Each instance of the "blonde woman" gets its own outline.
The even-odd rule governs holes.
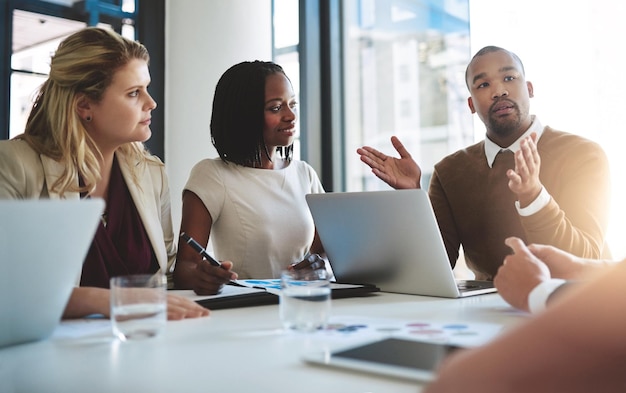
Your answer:
[[[148,52],[142,44],[126,39],[114,32],[99,28],[86,28],[71,35],[61,43],[51,60],[50,75],[37,94],[23,134],[12,140],[0,142],[0,199],[17,199],[58,198],[64,199],[102,198],[107,204],[92,244],[84,263],[79,286],[74,289],[64,313],[65,318],[79,317],[95,313],[109,315],[109,279],[114,276],[130,274],[168,272],[174,261],[176,252],[171,220],[169,187],[162,162],[147,151],[142,143],[151,137],[150,125],[151,113],[157,105],[148,92],[150,81]],[[176,319],[208,315],[207,310],[184,298],[168,296],[168,319]]]

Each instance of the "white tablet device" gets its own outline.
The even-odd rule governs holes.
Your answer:
[[[463,347],[442,343],[437,343],[397,338],[387,338],[347,348],[326,352],[321,352],[306,354],[303,359],[309,363],[354,370],[385,375],[423,382],[431,381],[434,377],[436,368],[447,355]]]

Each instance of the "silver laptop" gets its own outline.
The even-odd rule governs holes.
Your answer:
[[[44,339],[50,335],[58,325],[72,290],[76,283],[82,268],[83,262],[93,238],[101,214],[104,208],[104,202],[100,199],[85,200],[0,200],[0,347]]]
[[[455,279],[429,198],[425,190],[400,190],[311,194],[305,196],[337,282],[374,284],[386,292],[454,298],[496,292],[491,281],[459,280]]]

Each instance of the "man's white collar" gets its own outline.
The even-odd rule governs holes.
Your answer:
[[[491,168],[495,159],[496,155],[502,150],[510,150],[515,153],[520,149],[520,142],[529,135],[534,132],[537,134],[537,142],[541,136],[543,132],[543,127],[541,123],[537,117],[533,115],[532,118],[533,119],[531,125],[528,130],[509,146],[507,147],[502,147],[498,145],[492,141],[487,137],[485,137],[485,142],[484,144],[486,157],[488,166]]]

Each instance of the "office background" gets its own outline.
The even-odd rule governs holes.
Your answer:
[[[230,66],[243,60],[272,60],[284,64],[300,95],[302,132],[297,145],[300,157],[315,166],[328,190],[338,191],[386,188],[361,165],[354,150],[364,142],[390,152],[389,135],[399,135],[426,171],[425,183],[433,163],[445,155],[484,136],[484,126],[465,109],[467,94],[461,74],[471,55],[483,45],[496,44],[515,51],[524,60],[528,79],[534,83],[536,96],[531,102],[531,109],[546,124],[593,139],[601,144],[610,157],[614,181],[613,212],[609,241],[616,257],[625,257],[626,211],[620,202],[626,200],[626,189],[617,174],[626,167],[626,160],[621,152],[626,141],[620,115],[626,103],[620,92],[626,87],[624,48],[616,37],[624,37],[626,28],[621,21],[626,12],[626,4],[605,0],[566,1],[512,0],[363,0],[327,1],[291,0],[138,0],[136,12],[138,36],[151,45],[153,81],[162,92],[157,98],[162,124],[155,134],[155,150],[166,162],[172,194],[172,211],[176,227],[180,219],[180,194],[192,165],[203,158],[217,156],[210,142],[209,125],[213,90],[220,75]],[[43,3],[31,0],[0,0],[4,13],[13,5]],[[63,6],[88,5],[94,1],[53,0],[47,3]],[[2,56],[3,64],[7,64],[8,44],[5,39]],[[9,92],[0,81],[6,100]],[[157,47],[161,36],[165,46]],[[123,4],[115,0],[103,3]]]

